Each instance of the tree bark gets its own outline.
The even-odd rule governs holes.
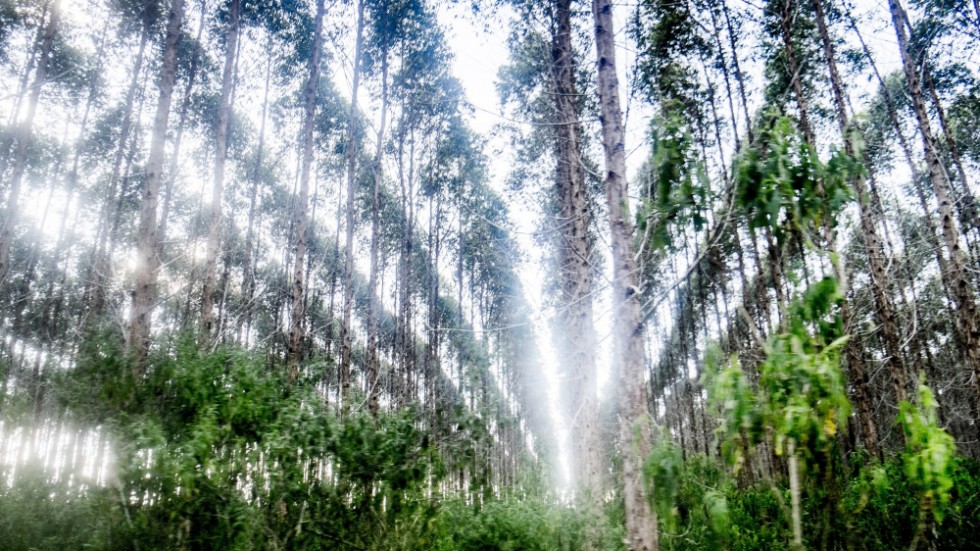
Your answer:
[[[219,102],[216,134],[215,157],[211,205],[211,212],[205,261],[204,280],[202,291],[199,344],[203,347],[209,345],[212,338],[214,318],[213,307],[218,256],[221,243],[221,224],[223,212],[224,175],[228,143],[229,121],[232,108],[230,99],[239,34],[240,0],[231,0],[226,38],[226,47]]]
[[[602,138],[606,169],[604,179],[614,266],[613,282],[616,365],[619,377],[619,408],[627,539],[633,551],[650,551],[659,549],[656,515],[649,502],[642,474],[642,464],[650,452],[651,444],[650,418],[647,408],[639,286],[632,248],[632,227],[626,190],[626,165],[622,118],[616,70],[612,1],[608,0],[592,0],[596,46]]]
[[[596,395],[595,333],[592,301],[593,289],[589,227],[591,217],[584,171],[582,167],[582,150],[577,102],[579,97],[575,80],[575,66],[571,22],[571,0],[556,0],[552,42],[552,57],[555,109],[556,189],[560,212],[557,222],[559,274],[562,301],[557,349],[570,376],[569,391],[571,398],[572,434],[576,435],[577,483],[585,492],[590,503],[602,496],[601,461],[597,426],[599,411]]]
[[[3,219],[0,223],[0,285],[5,285],[10,272],[10,253],[14,237],[14,231],[18,217],[18,206],[27,160],[27,148],[33,137],[33,123],[36,113],[41,91],[47,81],[47,71],[49,58],[60,21],[60,7],[57,0],[51,5],[51,12],[41,42],[41,51],[32,85],[29,93],[27,110],[24,120],[17,130],[17,145]]]
[[[302,154],[300,169],[299,194],[295,211],[295,248],[291,295],[291,319],[287,353],[288,375],[291,380],[295,380],[299,374],[299,365],[302,358],[302,342],[304,335],[303,319],[305,311],[304,304],[304,270],[307,245],[309,188],[310,175],[313,158],[313,131],[317,97],[322,41],[322,26],[325,9],[323,0],[317,0],[312,49],[308,62],[308,78],[304,92],[304,114],[301,138]]]
[[[904,22],[907,18],[899,0],[889,0],[889,6],[900,50],[905,74],[923,145],[931,185],[937,201],[943,240],[949,256],[947,267],[951,294],[956,307],[956,335],[960,350],[972,371],[977,393],[980,398],[980,320],[978,320],[974,289],[967,275],[967,271],[952,204],[948,191],[930,122],[916,65],[909,48],[909,41]]]
[[[347,153],[347,186],[346,225],[343,308],[341,328],[341,357],[340,370],[343,407],[347,409],[351,371],[352,349],[351,325],[354,296],[353,272],[354,268],[354,226],[355,222],[354,199],[356,193],[357,167],[356,159],[358,147],[357,138],[357,128],[358,112],[357,107],[360,76],[360,64],[363,46],[364,8],[364,0],[359,0],[357,6],[357,15],[355,53],[353,63],[352,94],[348,126]]]
[[[899,401],[904,399],[906,382],[894,305],[889,294],[890,283],[885,265],[885,253],[881,238],[876,228],[867,188],[862,177],[858,176],[850,180],[857,199],[862,233],[868,251],[872,288],[876,313],[881,329],[881,336],[886,352],[885,364],[890,374]],[[880,457],[876,428],[872,416],[872,407],[867,386],[867,377],[856,339],[847,343],[846,356],[851,376],[864,444],[871,455]],[[844,93],[836,62],[835,53],[828,29],[822,0],[813,0],[819,32],[830,77],[837,120],[846,153],[853,156],[855,152],[852,140],[848,133],[848,118]],[[844,326],[850,330],[850,307]]]
[[[159,94],[141,202],[138,240],[136,285],[132,297],[128,347],[133,359],[133,372],[137,379],[142,377],[145,360],[149,351],[153,307],[156,299],[156,287],[160,263],[157,230],[157,205],[164,158],[164,151],[171,104],[177,69],[177,53],[184,8],[184,0],[173,0],[167,22],[163,58],[159,83]]]

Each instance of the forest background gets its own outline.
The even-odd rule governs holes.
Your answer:
[[[845,0],[642,0],[637,3],[504,1],[443,4],[421,0],[1,0],[0,5],[0,194],[0,549],[199,549],[822,549],[973,548],[980,517],[980,312],[980,220],[976,200],[980,161],[980,7],[976,0],[883,0],[852,5]]]

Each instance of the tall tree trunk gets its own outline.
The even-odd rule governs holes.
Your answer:
[[[136,282],[132,297],[128,347],[133,359],[133,375],[138,379],[142,376],[145,360],[149,351],[153,307],[156,300],[158,271],[160,264],[157,230],[157,204],[164,159],[164,153],[171,103],[177,70],[177,53],[184,8],[184,0],[173,0],[167,22],[162,63],[159,84],[159,96],[154,121],[152,137],[143,188],[138,238]]]
[[[255,278],[255,225],[258,202],[258,192],[262,177],[262,168],[264,159],[265,139],[269,99],[269,94],[273,64],[271,55],[267,62],[262,104],[262,113],[255,159],[251,172],[251,186],[247,224],[244,248],[243,271],[243,309],[239,322],[239,333],[243,325],[247,334],[242,337],[245,342],[251,329],[254,312]]]
[[[211,214],[209,226],[201,304],[200,327],[199,341],[202,347],[208,345],[212,338],[214,317],[213,308],[218,257],[221,244],[221,225],[223,213],[223,202],[225,163],[227,155],[229,123],[232,106],[230,99],[239,36],[240,0],[231,0],[226,35],[226,47],[219,102],[216,135],[214,170],[211,203]]]
[[[89,311],[87,319],[96,321],[105,307],[106,286],[110,268],[108,247],[112,226],[117,213],[115,199],[119,185],[119,180],[131,134],[133,109],[137,91],[140,87],[139,77],[142,72],[149,32],[145,27],[141,31],[140,42],[133,67],[133,71],[126,96],[118,143],[115,150],[105,200],[100,217],[93,260],[91,266],[91,274],[88,278],[86,294]]]
[[[729,68],[724,49],[721,37],[721,31],[719,25],[715,6],[711,5],[708,10],[711,16],[712,28],[712,35],[715,41],[717,51],[718,63],[722,71],[727,94],[727,101],[732,124],[732,129],[737,151],[740,143],[737,118],[733,98],[733,93]],[[746,120],[746,125],[751,125],[751,120]],[[721,148],[723,144],[719,143],[717,147]],[[737,56],[733,53],[733,57],[735,57],[737,62]]]
[[[608,0],[592,0],[596,45],[602,138],[606,169],[605,186],[614,267],[613,290],[615,308],[616,362],[619,378],[619,411],[621,428],[624,493],[628,544],[634,551],[659,550],[656,515],[648,500],[641,467],[651,448],[650,416],[647,411],[646,389],[639,286],[632,248],[632,227],[626,190],[626,168],[622,118],[616,70],[612,1]]]
[[[720,0],[722,10],[725,20],[729,41],[732,51],[733,63],[733,67],[735,71],[735,76],[738,86],[743,112],[746,119],[746,127],[749,143],[753,142],[753,126],[749,110],[747,96],[745,89],[744,77],[739,60],[736,36],[730,13],[727,6],[727,0]]]
[[[579,97],[575,80],[575,66],[571,22],[571,0],[556,0],[552,42],[552,59],[555,108],[556,186],[560,214],[556,222],[558,226],[559,280],[562,291],[560,323],[562,327],[556,344],[569,375],[573,434],[577,437],[575,458],[577,482],[586,492],[590,503],[602,496],[601,460],[597,427],[599,412],[596,394],[595,334],[592,297],[593,289],[589,227],[591,216],[584,170],[581,163],[582,151],[577,103]]]
[[[33,123],[42,89],[46,83],[49,58],[60,20],[60,8],[58,0],[51,5],[51,13],[41,43],[41,50],[33,82],[29,92],[27,111],[23,121],[17,130],[17,145],[12,173],[2,221],[0,221],[0,286],[5,286],[8,279],[10,268],[10,253],[14,237],[14,231],[18,217],[18,206],[27,159],[27,148],[33,137]]]
[[[302,149],[299,188],[294,217],[295,223],[295,249],[292,282],[291,300],[292,306],[287,358],[290,379],[295,380],[299,374],[299,366],[302,356],[301,346],[304,334],[303,320],[304,316],[304,270],[307,245],[309,188],[310,174],[313,157],[313,131],[319,79],[319,69],[322,44],[322,27],[325,8],[323,0],[317,0],[312,49],[308,63],[308,77],[304,93],[304,115],[301,139]]]
[[[166,177],[163,199],[158,227],[158,237],[161,243],[161,255],[166,263],[166,245],[168,225],[174,186],[179,174],[181,146],[196,82],[200,66],[201,56],[199,51],[191,59],[186,85],[180,106],[174,140],[173,150],[171,156],[169,172]],[[198,27],[195,42],[200,45],[206,22],[206,16],[207,2],[202,1]]]
[[[868,249],[872,288],[876,313],[881,327],[881,334],[886,354],[885,364],[891,376],[898,401],[905,398],[905,374],[902,358],[899,333],[895,315],[895,309],[888,292],[890,284],[885,267],[885,251],[874,222],[870,196],[862,176],[856,176],[851,181],[857,199],[863,238]],[[877,438],[877,431],[873,423],[871,403],[867,386],[867,377],[856,338],[847,343],[846,356],[851,377],[855,390],[855,397],[864,443],[869,453],[876,456],[880,455]],[[830,77],[837,120],[846,153],[853,156],[855,151],[851,137],[848,133],[848,118],[845,97],[837,66],[833,44],[830,38],[823,6],[823,0],[813,0],[819,32]],[[850,331],[851,323],[849,318],[844,324]],[[848,305],[847,317],[852,318]]]
[[[955,137],[951,130],[928,64],[923,64],[922,73],[937,115],[949,155],[956,169],[960,188],[958,192],[960,197],[956,204],[960,217],[961,222],[968,225],[964,232],[970,229],[977,231],[980,227],[980,220],[977,210],[976,200],[970,189],[969,180],[966,173]],[[954,181],[946,176],[951,185],[955,189]]]
[[[902,59],[905,74],[923,145],[930,180],[937,202],[942,234],[949,257],[947,267],[951,293],[956,306],[956,334],[959,348],[972,372],[978,396],[980,398],[980,327],[975,300],[975,292],[968,276],[952,204],[947,188],[940,159],[932,131],[916,65],[909,48],[909,41],[905,25],[906,16],[899,0],[889,0],[889,5]]]
[[[928,201],[922,185],[918,166],[913,158],[912,151],[901,125],[898,108],[892,96],[862,35],[849,11],[844,11],[848,19],[848,23],[862,47],[863,52],[881,89],[890,123],[894,129],[905,161],[912,176],[911,180],[916,197],[924,214],[924,219],[926,227],[926,238],[936,258],[945,292],[949,296],[952,285],[948,279],[947,261],[943,254],[934,220],[928,215],[929,211]],[[872,173],[871,184],[872,203],[879,218],[883,219],[883,211],[881,207],[880,198],[876,197],[873,174]],[[920,332],[913,341],[914,346],[925,347],[924,338]]]
[[[39,50],[43,49],[48,26],[43,24],[48,16],[48,10],[51,6],[51,2],[46,2],[42,7],[35,36],[30,49],[30,53],[20,77],[13,107],[10,112],[8,122],[9,126],[15,127],[20,116],[23,101],[28,91],[28,84],[37,62]],[[13,145],[18,136],[18,132],[11,132],[0,138],[0,176],[6,173],[10,160],[10,152]],[[8,182],[1,182],[0,187],[1,193]]]
[[[355,52],[353,63],[352,94],[348,126],[347,153],[347,186],[346,225],[343,308],[341,328],[341,359],[340,370],[343,407],[347,409],[350,383],[352,351],[351,325],[354,296],[354,280],[353,276],[354,264],[354,226],[355,222],[354,199],[356,194],[358,139],[357,127],[358,115],[357,107],[360,76],[360,64],[363,46],[364,8],[364,0],[359,0],[357,4],[357,14]]]
[[[804,93],[800,76],[801,68],[795,50],[792,31],[796,13],[794,0],[783,0],[783,7],[780,16],[780,24],[784,50],[790,79],[799,112],[799,125],[807,143],[814,145],[815,141],[809,119],[807,102]]]
[[[368,315],[367,358],[366,374],[367,382],[367,402],[370,412],[376,416],[378,412],[378,376],[380,365],[378,348],[379,316],[380,307],[378,293],[380,226],[380,187],[383,175],[382,159],[388,100],[388,52],[381,52],[381,77],[382,83],[380,124],[377,131],[375,155],[372,166],[372,214],[369,289],[370,302]]]

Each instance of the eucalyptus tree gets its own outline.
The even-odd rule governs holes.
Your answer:
[[[392,54],[407,34],[413,32],[423,8],[422,3],[412,0],[397,2],[377,1],[368,3],[366,7],[368,22],[366,26],[364,61],[365,70],[380,80],[380,120],[376,131],[375,152],[371,167],[372,185],[369,291],[371,299],[367,323],[367,358],[366,369],[368,404],[370,410],[377,414],[378,404],[378,375],[380,368],[380,360],[378,348],[380,304],[378,298],[378,288],[381,227],[381,215],[380,192],[384,180],[383,155],[386,149],[386,129],[390,104],[389,77]]]
[[[19,202],[23,184],[24,173],[27,167],[27,151],[32,138],[34,119],[36,115],[41,92],[49,80],[48,67],[60,22],[61,12],[60,3],[55,1],[51,5],[39,46],[39,57],[27,100],[27,109],[17,131],[16,146],[13,157],[13,165],[10,177],[4,184],[7,189],[6,204],[0,226],[0,283],[5,285],[10,269],[10,253],[18,217]]]
[[[794,104],[798,123],[807,143],[815,143],[814,126],[811,103],[819,88],[815,76],[816,59],[819,51],[815,42],[812,38],[813,20],[806,6],[795,0],[772,0],[764,5],[765,29],[769,36],[778,37],[779,43],[767,43],[769,52],[766,74],[768,78],[770,100],[777,105]]]
[[[126,39],[134,34],[138,36],[138,46],[133,60],[129,82],[120,112],[109,111],[97,125],[106,127],[108,135],[96,130],[89,137],[91,150],[106,148],[104,154],[112,159],[105,185],[104,200],[99,211],[95,244],[87,268],[85,293],[88,310],[85,319],[86,323],[98,323],[106,308],[108,288],[112,280],[112,266],[111,251],[114,240],[115,226],[121,215],[119,211],[125,191],[123,176],[129,172],[128,166],[134,159],[139,139],[139,124],[145,80],[149,73],[145,68],[148,46],[152,45],[151,39],[158,30],[163,6],[158,2],[135,3],[121,0],[111,3],[111,13],[118,13],[121,38]],[[111,135],[116,117],[118,117],[118,135]],[[98,152],[91,151],[94,157]]]
[[[213,302],[216,279],[216,268],[221,242],[221,224],[223,215],[225,164],[228,146],[229,121],[232,108],[230,101],[233,75],[238,47],[242,9],[241,0],[230,0],[227,10],[224,63],[222,74],[217,116],[213,181],[210,209],[211,213],[208,231],[208,238],[202,292],[200,324],[201,343],[208,343],[212,337],[213,329]]]
[[[968,367],[972,370],[978,396],[980,399],[980,323],[976,303],[976,292],[967,272],[966,259],[960,243],[960,235],[949,191],[949,182],[945,175],[929,116],[920,78],[920,71],[911,51],[907,26],[907,14],[899,0],[889,0],[889,8],[898,43],[904,71],[919,132],[922,142],[929,179],[937,204],[942,238],[948,259],[945,267],[941,268],[955,306],[956,314],[956,341]]]
[[[582,102],[576,81],[578,68],[575,49],[573,45],[572,1],[560,0],[548,9],[551,40],[551,64],[547,89],[553,96],[555,183],[559,215],[557,220],[558,274],[561,292],[560,341],[557,346],[573,384],[571,390],[571,408],[576,411],[574,426],[577,443],[578,483],[588,491],[587,499],[596,501],[603,492],[602,459],[598,430],[599,410],[596,392],[595,331],[592,300],[595,288],[593,280],[594,263],[591,202],[583,159],[584,155],[581,124]]]
[[[164,160],[164,152],[172,98],[177,69],[177,47],[184,15],[184,0],[172,0],[169,11],[163,45],[163,58],[158,85],[159,95],[153,125],[152,136],[143,185],[139,221],[136,282],[132,297],[128,345],[133,356],[133,370],[136,377],[141,376],[150,343],[152,311],[156,300],[158,272],[160,265],[157,219],[158,200]]]
[[[0,140],[0,173],[6,173],[12,160],[11,150],[18,137],[14,129],[22,113],[23,104],[30,90],[31,78],[38,64],[38,55],[42,50],[50,19],[52,3],[48,2],[27,6],[18,6],[11,2],[3,4],[0,30],[4,43],[0,56],[4,64],[10,66],[10,74],[18,77],[14,101],[4,133]],[[22,53],[12,46],[21,35],[28,41],[28,51]],[[19,59],[16,53],[26,57],[22,69],[14,66]],[[6,188],[9,182],[5,181],[3,187]]]
[[[717,255],[719,232],[730,233],[734,228],[720,207],[720,216],[713,213],[722,196],[712,188],[729,188],[727,181],[721,186],[713,186],[709,150],[713,145],[720,155],[719,179],[728,179],[721,124],[715,102],[714,83],[704,61],[715,53],[698,25],[698,17],[703,15],[694,2],[677,3],[651,1],[640,4],[629,30],[643,55],[637,60],[635,79],[638,89],[657,111],[651,126],[651,156],[641,173],[638,191],[641,198],[637,214],[637,256],[644,283],[645,317],[655,316],[659,294],[669,295],[676,289],[674,324],[658,362],[651,369],[651,400],[667,399],[668,389],[686,404],[687,416],[675,416],[683,453],[687,452],[685,422],[691,431],[692,449],[707,449],[708,431],[704,416],[696,413],[697,380],[692,380],[683,365],[697,354],[697,313],[703,314],[707,306],[706,293],[725,266],[724,262],[701,262],[708,255]],[[695,241],[691,268],[672,286],[670,273],[678,256],[689,259],[692,236]],[[703,431],[696,430],[699,417]],[[713,127],[714,144],[710,136]]]
[[[516,1],[508,3],[519,13],[510,37],[511,63],[500,70],[498,90],[503,104],[513,109],[514,116],[531,121],[527,128],[511,127],[518,165],[512,169],[510,178],[525,190],[532,190],[539,182],[546,183],[541,201],[547,217],[540,231],[547,246],[547,261],[553,264],[548,285],[556,290],[550,304],[555,310],[551,335],[561,369],[567,382],[563,384],[564,410],[572,420],[573,453],[570,458],[573,480],[584,503],[596,504],[604,486],[602,447],[598,426],[599,410],[596,383],[596,350],[593,304],[596,287],[594,281],[599,256],[594,249],[595,233],[593,214],[596,182],[590,173],[588,154],[588,135],[583,129],[583,120],[588,118],[588,76],[583,70],[580,47],[584,37],[572,2],[561,0],[544,4]]]
[[[897,402],[902,401],[906,394],[906,378],[895,306],[891,297],[892,282],[887,270],[885,248],[877,227],[877,213],[872,204],[872,199],[863,174],[857,174],[850,180],[858,206],[862,237],[870,253],[868,257],[871,283],[877,318],[881,328],[881,336],[886,355],[885,364],[891,376]],[[843,82],[837,65],[837,53],[830,32],[823,0],[813,0],[815,15],[831,86],[835,116],[846,154],[850,156],[863,155],[862,147],[863,141],[855,129],[851,128]],[[860,357],[854,353],[855,343],[847,347],[852,376],[858,379],[855,383],[855,391],[864,443],[870,453],[878,454],[877,432],[871,419],[869,391],[866,374]],[[846,295],[846,282],[841,281],[841,285]]]
[[[313,38],[309,46],[307,67],[308,75],[303,92],[303,119],[300,139],[301,159],[298,196],[296,200],[295,213],[293,271],[291,285],[291,303],[290,326],[288,342],[288,361],[290,377],[295,378],[299,373],[299,364],[302,358],[302,341],[304,333],[304,274],[308,237],[308,210],[310,175],[313,158],[313,134],[319,77],[321,53],[323,42],[323,20],[325,12],[324,0],[317,0],[313,23]]]
[[[603,149],[605,157],[605,173],[604,177],[613,259],[613,287],[616,363],[618,379],[620,428],[627,538],[633,550],[659,550],[656,516],[649,502],[640,467],[644,458],[650,454],[652,436],[647,407],[645,376],[645,360],[639,284],[632,247],[633,230],[626,193],[626,163],[622,113],[620,104],[614,39],[613,6],[609,0],[593,0],[592,7],[594,22]]]
[[[185,38],[181,45],[182,52],[180,65],[186,64],[186,75],[183,95],[179,105],[168,174],[165,185],[158,229],[159,238],[161,242],[161,255],[166,259],[166,248],[168,226],[171,218],[171,210],[176,184],[180,176],[180,169],[182,158],[181,152],[183,139],[191,114],[196,85],[206,85],[211,67],[211,61],[201,42],[207,22],[207,3],[201,1],[198,26],[193,43]]]
[[[356,193],[358,140],[359,136],[357,108],[363,50],[364,33],[365,0],[357,0],[356,9],[355,38],[355,48],[352,69],[352,85],[348,132],[346,147],[347,172],[346,176],[347,188],[345,254],[343,286],[344,290],[342,307],[340,372],[342,400],[346,409],[348,403],[351,366],[351,330],[353,302],[354,239],[355,222],[354,199]]]
[[[425,157],[433,153],[438,133],[452,114],[459,109],[460,98],[458,87],[454,95],[447,94],[443,86],[446,82],[449,56],[442,32],[435,20],[435,14],[428,8],[418,14],[418,20],[398,43],[399,68],[392,78],[391,93],[398,106],[398,116],[393,133],[396,169],[403,216],[401,220],[402,241],[399,254],[398,283],[398,327],[399,371],[404,380],[406,393],[401,399],[405,399],[414,392],[419,379],[416,367],[412,321],[415,290],[422,287],[412,276],[414,260],[419,253],[413,236],[417,230],[419,197]]]

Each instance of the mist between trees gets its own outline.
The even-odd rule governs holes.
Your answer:
[[[541,549],[974,549],[980,524],[980,219],[976,199],[980,160],[980,6],[977,1],[709,0],[435,2],[431,0],[0,0],[0,549]],[[463,17],[487,34],[506,35],[510,60],[497,71],[497,124],[486,136],[472,130],[473,106],[453,72],[452,25]],[[533,236],[517,231],[513,211],[530,197],[537,217]],[[647,127],[643,143],[630,143],[637,118]]]

